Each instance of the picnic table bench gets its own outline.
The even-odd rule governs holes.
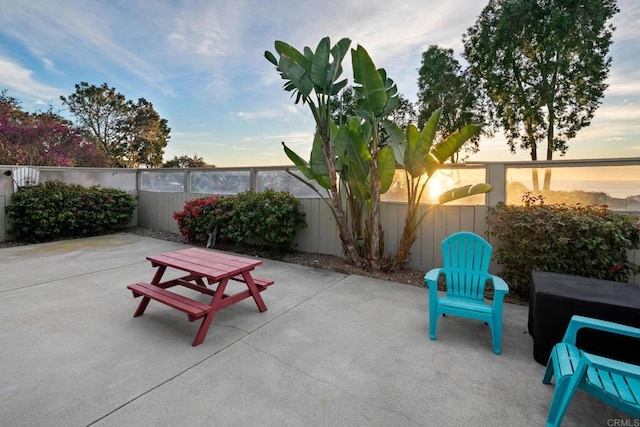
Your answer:
[[[190,322],[204,318],[192,345],[196,346],[203,342],[208,330],[217,311],[250,297],[253,298],[260,312],[265,312],[267,308],[260,294],[275,281],[251,276],[251,271],[262,264],[262,260],[246,258],[198,248],[190,248],[146,257],[157,270],[151,282],[140,282],[128,285],[127,288],[132,291],[134,298],[143,297],[133,317],[142,316],[151,299],[186,313]],[[185,287],[212,297],[208,304],[167,289],[175,286]],[[225,293],[227,285],[230,280],[246,284],[246,289],[230,295]],[[162,279],[168,267],[186,272],[185,276],[164,281]]]

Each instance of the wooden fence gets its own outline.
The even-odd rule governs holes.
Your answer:
[[[283,181],[285,167],[192,169],[187,170],[165,169],[136,170],[124,169],[58,168],[42,167],[40,171],[40,181],[59,180],[70,183],[120,188],[135,194],[138,198],[137,215],[133,223],[143,227],[178,232],[173,213],[182,209],[186,201],[207,194],[223,193],[228,188],[230,193],[248,190],[261,191],[274,181],[287,187],[274,190],[301,191],[297,196],[306,215],[307,228],[298,232],[296,239],[299,251],[342,256],[342,248],[334,218],[324,201],[309,195],[309,188]],[[507,194],[510,187],[516,180],[519,185],[537,169],[552,169],[557,187],[562,185],[560,179],[564,172],[570,179],[581,175],[586,176],[584,191],[617,191],[623,195],[616,198],[622,205],[638,212],[640,201],[634,190],[640,191],[640,158],[579,161],[488,163],[453,166],[449,169],[459,175],[472,172],[472,182],[486,181],[493,186],[494,190],[472,205],[435,206],[421,205],[421,210],[431,209],[417,232],[417,240],[412,248],[409,261],[410,267],[425,271],[441,264],[439,246],[441,239],[454,232],[464,230],[486,236],[488,207],[514,199],[513,194]],[[404,202],[387,200],[382,202],[380,208],[382,225],[385,233],[385,252],[392,254],[397,251],[403,227],[407,207]],[[11,178],[0,174],[0,243],[9,237],[4,207],[9,204],[13,188]],[[635,251],[628,256],[633,262],[640,263],[640,251]],[[0,172],[17,166],[0,166]],[[493,265],[492,270],[499,271],[499,266]],[[594,185],[593,178],[600,178]]]

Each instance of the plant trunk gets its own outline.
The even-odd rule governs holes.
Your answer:
[[[370,171],[371,208],[369,212],[370,242],[369,249],[367,257],[371,268],[375,270],[380,270],[380,234],[379,230],[380,226],[380,218],[379,213],[380,197],[378,184],[377,151],[376,149],[372,157]]]
[[[331,185],[329,192],[334,213],[336,220],[343,249],[350,263],[361,268],[367,268],[368,264],[365,259],[361,257],[357,249],[353,235],[348,226],[344,210],[340,198],[340,194],[338,190],[337,175],[330,142],[324,141],[323,146],[323,151],[326,163],[329,169],[329,174]]]
[[[550,190],[550,186],[552,173],[552,169],[550,168],[545,168],[545,174],[543,188],[544,191]],[[547,153],[547,160],[550,161],[553,159],[552,141],[552,135],[549,137],[551,138],[548,142]]]

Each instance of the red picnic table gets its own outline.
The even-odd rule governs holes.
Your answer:
[[[151,283],[141,282],[126,286],[132,291],[134,297],[143,297],[133,317],[141,316],[152,299],[187,313],[190,322],[204,318],[192,345],[196,346],[203,342],[216,312],[249,297],[253,298],[260,312],[268,310],[260,293],[275,282],[271,280],[252,277],[251,271],[262,264],[262,260],[245,258],[199,248],[190,248],[146,257],[157,269]],[[207,304],[168,290],[172,286],[182,286],[213,297],[208,305]],[[247,289],[231,295],[224,294],[229,280],[245,283]],[[162,282],[162,278],[168,267],[189,273],[182,277]]]

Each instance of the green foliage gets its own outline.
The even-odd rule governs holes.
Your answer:
[[[299,208],[299,201],[289,193],[267,190],[260,193],[245,192],[232,196],[214,195],[187,201],[183,210],[173,214],[180,230],[187,242],[204,242],[214,236],[232,244],[243,245],[251,245],[279,250],[291,250],[295,248],[295,233],[306,226],[305,215]]]
[[[223,233],[226,238],[238,244],[250,244],[271,247],[281,250],[290,250],[295,248],[294,238],[297,231],[306,227],[305,214],[299,210],[299,201],[289,193],[267,190],[260,193],[244,192],[235,196],[226,226]]]
[[[422,60],[418,80],[418,104],[419,112],[418,127],[423,127],[434,113],[438,110],[442,111],[437,131],[442,136],[448,135],[470,123],[478,123],[483,122],[479,99],[475,85],[470,74],[463,71],[459,62],[455,59],[453,50],[431,45],[428,50],[422,53]],[[464,153],[462,158],[468,157],[468,154],[477,152],[479,148],[479,134],[468,141],[461,149]],[[460,150],[452,156],[452,161],[457,162],[460,158]]]
[[[637,216],[624,214],[614,213],[605,206],[557,205],[545,205],[542,199],[537,197],[528,199],[525,196],[525,206],[509,206],[501,204],[489,209],[488,217],[489,235],[496,238],[497,242],[494,249],[495,260],[503,266],[502,276],[509,284],[514,293],[526,299],[529,294],[532,269],[625,282],[637,271],[638,267],[627,260],[627,250],[640,248],[640,227]]]
[[[429,119],[421,131],[412,124],[408,125],[404,131],[394,123],[386,121],[384,125],[389,137],[389,145],[392,149],[397,163],[404,167],[407,187],[407,213],[398,252],[393,262],[393,267],[402,267],[407,261],[411,247],[416,239],[416,230],[425,217],[428,211],[418,218],[419,207],[422,197],[429,180],[444,163],[470,139],[480,134],[482,126],[469,124],[436,142],[438,125],[443,109],[437,109]],[[491,191],[492,187],[488,184],[478,184],[448,190],[439,197],[441,204],[462,198]]]
[[[614,28],[609,21],[619,10],[616,0],[549,1],[533,0],[492,0],[486,6],[475,23],[464,36],[464,56],[469,64],[469,69],[494,105],[498,124],[504,128],[510,148],[515,152],[517,146],[529,150],[532,160],[537,160],[537,145],[546,141],[546,160],[552,160],[553,152],[566,153],[568,141],[582,128],[589,125],[604,95],[611,59],[608,55]]]
[[[192,157],[185,155],[179,156],[181,157],[176,156],[172,159],[164,163],[161,167],[168,168],[193,168],[214,167],[214,165],[207,165],[203,158],[198,156],[197,154],[193,154],[195,155]]]
[[[361,46],[351,50],[352,67],[354,82],[353,92],[349,91],[355,104],[353,111],[360,119],[345,118],[339,130],[332,118],[336,97],[347,85],[347,79],[339,80],[342,73],[342,62],[351,43],[349,39],[344,38],[331,48],[330,38],[324,37],[314,51],[306,46],[302,53],[286,43],[275,41],[276,54],[265,52],[266,59],[272,63],[285,81],[284,90],[295,94],[295,103],[301,102],[308,105],[316,121],[316,130],[309,162],[283,144],[286,154],[308,180],[314,180],[327,191],[329,199],[328,203],[336,220],[345,253],[351,262],[357,265],[378,269],[383,237],[380,233],[379,205],[380,195],[387,190],[395,169],[393,154],[380,138],[380,122],[391,114],[400,104],[396,85],[387,75],[385,69],[377,69],[367,51]],[[343,197],[338,188],[339,180],[343,187],[352,217],[348,226],[343,204]]]
[[[190,200],[186,202],[182,211],[175,212],[173,216],[177,222],[179,230],[186,242],[194,242],[207,241],[211,233],[217,233],[217,231],[224,228],[232,205],[231,198],[218,195],[213,195]]]
[[[134,196],[117,189],[92,187],[88,188],[79,185],[67,184],[57,181],[53,181],[33,186],[26,187],[12,195],[11,203],[6,209],[7,217],[11,226],[10,233],[17,241],[32,242],[39,242],[69,237],[89,236],[103,234],[130,223],[136,204]]]
[[[142,164],[154,167],[162,166],[162,158],[164,150],[170,137],[170,129],[166,119],[162,119],[150,102],[143,98],[139,98],[135,103],[105,83],[101,86],[90,85],[84,81],[75,85],[76,91],[67,97],[61,96],[60,100],[67,106],[85,132],[86,137],[92,142],[99,146],[107,157],[111,167],[137,167]]]

